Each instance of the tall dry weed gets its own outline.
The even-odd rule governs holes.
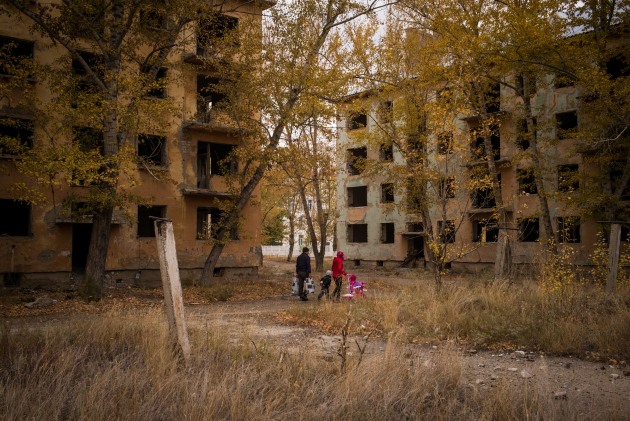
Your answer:
[[[398,345],[394,340],[385,343],[383,352],[371,354],[358,364],[359,355],[349,355],[348,369],[342,374],[337,364],[315,356],[306,347],[290,354],[284,349],[225,334],[212,327],[191,331],[192,357],[189,365],[183,366],[168,345],[163,314],[159,311],[126,313],[117,311],[66,327],[53,326],[46,330],[2,329],[1,336],[10,349],[0,353],[0,408],[3,420],[45,419],[50,420],[304,420],[440,420],[463,419],[495,420],[500,419],[580,419],[564,403],[540,397],[548,390],[532,381],[516,388],[511,384],[498,384],[489,394],[471,384],[463,374],[462,356],[451,346],[432,351]],[[455,290],[447,295],[433,298],[449,303],[457,303],[462,308],[476,308]],[[611,413],[604,411],[591,418],[611,419]],[[388,305],[380,311],[392,311]]]

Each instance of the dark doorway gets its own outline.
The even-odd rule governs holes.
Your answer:
[[[404,261],[403,264],[404,267],[408,267],[415,268],[420,266],[422,267],[426,267],[426,263],[424,253],[424,237],[421,235],[416,235],[408,237],[407,242],[407,256]]]
[[[73,272],[84,272],[86,267],[92,231],[92,224],[82,224],[76,223],[72,225],[72,268]]]

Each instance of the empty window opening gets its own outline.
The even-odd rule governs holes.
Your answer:
[[[347,150],[347,166],[349,175],[359,175],[363,170],[366,162],[367,156],[367,147],[361,147],[359,148],[353,148]]]
[[[8,76],[16,74],[20,67],[33,59],[34,43],[35,42],[2,36],[0,36],[0,49],[6,52],[5,60],[0,63],[0,75]]]
[[[575,191],[579,189],[579,164],[569,164],[565,165],[558,165],[558,191],[563,192],[571,192]]]
[[[440,200],[450,199],[455,197],[455,188],[454,184],[455,180],[454,176],[449,176],[447,177],[441,177],[438,184],[438,196]]]
[[[535,242],[539,240],[540,229],[539,226],[539,218],[533,217],[531,218],[524,218],[518,219],[519,238],[517,239],[521,242]]]
[[[472,208],[479,208],[483,209],[488,208],[492,208],[496,206],[496,200],[494,190],[491,181],[488,176],[485,180],[479,182],[482,186],[472,191]],[[499,186],[501,183],[501,174],[497,174],[498,178]]]
[[[472,236],[473,242],[498,242],[499,230],[498,223],[496,219],[490,218],[491,219],[476,220],[472,221],[472,226],[473,234]]]
[[[522,97],[526,94],[530,96],[536,94],[537,88],[537,81],[535,75],[522,73],[517,75],[515,80],[516,84],[516,90],[518,95]]]
[[[72,185],[94,185],[98,184],[104,174],[106,174],[106,169],[103,164],[104,148],[103,131],[90,127],[73,127],[73,141],[83,155],[83,158],[89,165],[78,166],[73,168],[72,177]],[[99,166],[96,165],[101,161]]]
[[[560,243],[580,243],[581,239],[580,234],[580,216],[567,216],[563,217],[557,217],[557,225]]]
[[[360,207],[367,206],[367,186],[360,186],[358,187],[350,187],[347,189],[348,195],[348,207]]]
[[[213,277],[223,277],[225,274],[225,268],[221,267],[215,267],[213,271]]]
[[[630,64],[627,57],[624,56],[624,54],[619,54],[610,58],[606,63],[606,69],[609,76],[612,80],[616,79],[620,77],[626,77],[630,76]]]
[[[410,177],[407,181],[406,192],[407,209],[409,213],[417,213],[421,211],[423,203],[424,191],[424,186],[420,183],[416,182],[416,180]]]
[[[166,215],[166,206],[160,205],[146,206],[140,205],[137,210],[138,214],[137,229],[137,233],[138,237],[155,237],[154,220],[150,217],[164,218]]]
[[[556,121],[556,125],[559,139],[565,139],[574,138],[576,134],[578,126],[578,118],[577,111],[569,111],[555,114]]]
[[[602,226],[602,229],[598,235],[598,241],[602,241],[609,246],[611,225],[606,224]],[[621,224],[620,241],[623,242],[630,242],[630,225],[626,224]]]
[[[33,139],[34,125],[31,120],[12,118],[8,118],[0,118],[0,155],[16,155],[33,146]]]
[[[214,115],[213,111],[222,107],[228,100],[225,82],[219,78],[202,75],[197,75],[197,120],[202,123],[211,123]]]
[[[609,165],[609,171],[610,181],[612,189],[612,193],[614,193],[622,178],[625,166],[625,161],[621,160],[614,160]],[[630,200],[630,183],[627,183],[620,195],[620,199],[624,201]],[[628,225],[622,225],[623,227]]]
[[[380,260],[377,260],[376,262],[376,266],[379,267],[383,267],[384,265],[384,261]]]
[[[437,221],[438,237],[442,243],[455,243],[455,221],[451,220],[443,221]]]
[[[533,166],[528,168],[517,169],[517,178],[519,190],[519,194],[525,195],[532,194],[537,194],[537,188]]]
[[[83,152],[99,151],[102,156],[104,153],[104,148],[103,131],[95,128],[84,126],[73,127],[73,139],[75,144],[79,146],[80,150]]]
[[[102,77],[103,73],[102,62],[102,57],[98,54],[86,51],[78,50],[77,53],[85,63],[90,70],[98,77]],[[73,55],[71,65],[72,69],[72,73],[76,76],[85,76],[88,83],[95,83],[95,81],[88,76],[88,71],[79,58]]]
[[[361,260],[359,259],[355,259],[354,261],[354,265],[355,267],[359,267],[361,264]]]
[[[231,174],[236,174],[238,170],[238,162],[234,152],[236,145],[204,142],[198,142],[197,153],[197,188],[210,189],[210,176],[213,175],[223,176]]]
[[[451,154],[453,151],[453,132],[440,132],[437,137],[437,148],[438,154],[443,155]]]
[[[214,239],[216,238],[217,231],[223,224],[223,220],[225,219],[225,215],[221,209],[208,207],[201,207],[197,209],[197,239],[203,240]],[[233,240],[238,240],[238,227],[234,226],[230,231],[229,238]]]
[[[367,126],[367,114],[364,112],[351,113],[348,119],[347,128],[349,130],[354,130],[363,128]]]
[[[347,233],[348,243],[368,243],[368,224],[348,224]]]
[[[407,224],[407,228],[408,232],[415,233],[423,233],[424,231],[424,226],[422,222],[411,222]]]
[[[481,132],[481,130],[475,129],[470,131],[472,139],[471,146],[471,150],[474,160],[486,160],[488,155],[486,151],[484,137],[485,134]],[[493,127],[490,136],[490,140],[492,147],[492,158],[499,161],[501,152],[501,141],[498,127]]]
[[[406,150],[407,154],[406,159],[407,163],[411,165],[415,164],[422,163],[425,158],[426,152],[426,135],[418,133],[407,134],[406,143]]]
[[[206,56],[216,51],[217,44],[222,41],[228,41],[230,36],[236,36],[236,30],[238,26],[238,18],[219,13],[212,13],[203,18],[198,22],[197,41],[197,55],[202,56]],[[233,41],[238,42],[235,38]]]
[[[381,203],[393,203],[395,199],[394,194],[394,184],[392,183],[386,183],[381,185]]]
[[[574,79],[566,75],[556,75],[554,79],[554,87],[557,89],[569,87],[573,87],[575,83]]]
[[[147,164],[158,165],[165,165],[164,153],[166,141],[166,137],[162,136],[141,134],[138,137],[138,157]]]
[[[381,243],[386,244],[390,244],[395,242],[395,224],[393,223],[381,223],[381,235],[380,239]]]
[[[147,90],[146,97],[152,98],[163,99],[167,97],[167,74],[168,70],[165,68],[159,68],[156,73],[154,79],[151,73],[154,69],[147,67],[142,69],[147,81]]]
[[[516,145],[519,149],[524,150],[530,149],[529,148],[532,140],[536,140],[536,126],[537,122],[534,117],[532,120],[533,127],[529,127],[528,124],[527,119],[523,118],[523,119],[518,120],[517,124]]]
[[[388,144],[381,144],[379,148],[379,159],[382,161],[389,162],[393,161],[394,156],[393,153],[393,146],[392,144],[386,145]]]
[[[394,106],[393,101],[389,100],[380,102],[379,113],[379,118],[381,123],[391,123],[393,120],[393,116]]]
[[[485,93],[485,108],[487,113],[495,113],[500,111],[500,83],[494,83],[489,86],[487,91]]]
[[[0,210],[3,216],[0,220],[0,236],[29,236],[31,233],[31,205],[25,202],[9,199],[0,199]]]

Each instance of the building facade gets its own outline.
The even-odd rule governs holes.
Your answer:
[[[498,122],[491,136],[493,159],[497,169],[503,205],[499,210],[490,187],[476,187],[470,180],[480,171],[486,174],[488,166],[482,137],[476,134],[481,120],[473,114],[460,113],[449,123],[454,129],[447,134],[435,131],[427,133],[426,152],[427,164],[443,175],[441,186],[411,174],[407,181],[396,177],[396,172],[387,169],[407,165],[405,155],[395,144],[374,142],[383,126],[382,115],[383,106],[393,112],[394,124],[403,129],[405,119],[396,113],[400,95],[387,97],[371,92],[349,97],[346,104],[350,111],[340,112],[338,143],[338,174],[337,187],[339,214],[337,228],[339,249],[344,251],[350,264],[374,266],[426,265],[427,248],[427,233],[420,215],[409,208],[409,184],[425,183],[425,192],[433,188],[438,199],[426,204],[434,233],[441,233],[444,226],[449,227],[438,241],[452,243],[449,264],[455,269],[476,271],[494,265],[500,230],[504,230],[510,241],[515,270],[526,268],[538,260],[546,247],[540,242],[543,226],[531,159],[528,155],[529,144],[523,134],[523,122],[517,110],[522,109],[522,100],[506,87],[497,83],[493,90],[494,101],[487,113]],[[580,92],[574,85],[557,83],[553,75],[546,75],[530,98],[538,125],[534,137],[551,140],[540,154],[546,169],[544,183],[554,228],[558,232],[560,249],[570,250],[577,264],[590,264],[590,257],[603,225],[594,219],[584,217],[577,204],[569,199],[588,186],[589,177],[593,172],[610,170],[589,164],[585,153],[576,153],[576,135],[580,126]],[[436,89],[431,101],[437,101],[445,88]],[[506,76],[512,86],[518,83],[514,76]],[[498,215],[502,209],[505,220],[499,223]]]
[[[172,218],[182,281],[191,283],[196,281],[212,246],[211,227],[221,216],[221,201],[229,198],[226,174],[239,168],[236,159],[225,165],[234,148],[246,140],[244,134],[212,107],[220,95],[208,88],[220,78],[215,69],[206,66],[201,58],[207,53],[199,41],[209,29],[200,22],[188,24],[180,36],[185,48],[169,55],[166,67],[157,72],[164,84],[149,93],[157,98],[169,98],[176,112],[163,112],[160,117],[168,122],[164,133],[139,133],[136,142],[137,166],[128,178],[122,177],[119,184],[129,183],[128,192],[140,198],[140,203],[115,209],[105,270],[112,280],[159,281],[159,264],[152,217]],[[52,187],[41,185],[42,202],[31,204],[19,200],[13,188],[20,183],[32,186],[35,181],[17,170],[16,156],[4,150],[0,158],[0,207],[3,220],[0,224],[0,269],[6,284],[68,281],[85,269],[92,228],[91,216],[74,212],[82,206],[80,200],[69,204],[65,197],[79,196],[90,188],[83,183],[59,183]],[[65,49],[31,32],[27,19],[17,19],[14,13],[0,15],[0,44],[12,54],[40,64],[67,65],[69,73],[82,71]],[[238,228],[225,248],[215,270],[216,276],[255,273],[261,261],[259,204],[252,200],[246,205]],[[34,149],[41,147],[48,128],[38,125],[37,116],[13,106],[12,97],[4,95],[0,100],[0,135],[18,139]],[[222,30],[236,28],[243,25],[261,27],[261,12],[271,3],[244,1],[218,17]],[[61,142],[72,142],[81,136],[93,139],[103,136],[90,128],[76,126]],[[54,94],[54,86],[33,79],[31,88],[43,103]],[[3,82],[11,81],[10,71],[2,71]],[[166,175],[167,182],[155,176],[156,171]],[[18,97],[22,92],[11,92]]]

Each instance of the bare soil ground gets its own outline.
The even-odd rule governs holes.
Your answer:
[[[548,356],[530,352],[505,350],[492,351],[458,348],[456,344],[446,343],[435,345],[408,345],[402,364],[432,364],[434,357],[443,352],[452,353],[453,360],[461,364],[463,377],[473,390],[479,393],[491,393],[500,385],[522,389],[524,394],[533,389],[559,400],[561,405],[580,405],[587,414],[595,408],[617,408],[630,419],[630,375],[620,366],[607,363],[583,361],[575,358]],[[268,344],[290,353],[321,358],[333,364],[339,364],[338,350],[342,336],[325,334],[315,328],[284,324],[276,315],[294,306],[318,306],[316,297],[305,303],[290,295],[290,282],[293,272],[293,263],[267,259],[260,276],[264,282],[257,282],[255,287],[246,281],[239,281],[243,287],[225,302],[206,295],[202,289],[185,288],[187,322],[190,329],[220,333],[234,343],[250,342],[254,344]],[[59,324],[70,323],[78,318],[92,317],[116,307],[132,311],[144,307],[160,307],[162,299],[160,290],[143,290],[126,286],[110,286],[102,302],[86,304],[67,292],[37,291],[4,291],[0,296],[0,323],[8,324],[13,331],[42,329]],[[388,282],[408,282],[392,272],[377,272],[367,269],[354,272],[370,286],[370,280],[387,278]],[[51,307],[27,309],[22,301],[45,294],[57,300]],[[370,339],[365,350],[364,358],[377,358],[386,350],[387,344],[380,340]],[[355,339],[363,346],[365,338],[353,338],[349,339],[349,354],[358,352]]]

